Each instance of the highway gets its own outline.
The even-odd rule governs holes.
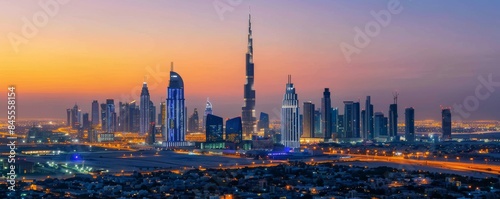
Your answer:
[[[424,165],[429,167],[442,168],[458,171],[462,171],[479,172],[500,175],[500,165],[481,164],[477,163],[470,162],[466,160],[462,161],[463,162],[432,160],[425,160],[405,159],[402,157],[375,156],[371,155],[366,155],[348,154],[352,157],[350,160],[368,161],[389,162],[401,164],[414,165]]]

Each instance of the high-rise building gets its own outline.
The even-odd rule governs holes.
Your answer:
[[[127,118],[128,124],[128,128],[130,132],[139,132],[140,126],[140,111],[139,106],[136,105],[136,101],[135,100],[129,103],[128,104],[128,120]]]
[[[382,112],[376,112],[374,115],[374,133],[376,138],[386,137],[388,136],[387,131],[387,119]]]
[[[123,132],[129,132],[128,125],[128,103],[119,102],[118,107],[118,114],[119,112],[118,119],[117,130]]]
[[[205,130],[206,126],[206,118],[208,114],[213,114],[213,110],[212,106],[213,108],[211,101],[210,103],[209,98],[207,98],[206,106],[205,109],[203,119],[203,130]]]
[[[331,101],[329,88],[325,88],[323,94],[323,96],[321,102],[321,111],[322,109],[321,120],[322,132],[326,141],[332,139],[331,118]]]
[[[251,23],[251,15],[249,15],[248,39],[248,43],[246,57],[246,82],[244,85],[244,105],[242,108],[242,116],[243,134],[246,139],[252,138],[252,135],[256,133],[256,119],[255,114],[256,92],[254,89],[254,73],[253,50],[253,43]]]
[[[344,115],[338,115],[337,125],[338,133],[338,137],[343,138],[345,137],[345,130],[344,123],[345,125]]]
[[[398,117],[397,104],[390,104],[389,111],[389,122],[388,133],[390,137],[394,137],[397,136],[398,128]]]
[[[388,136],[392,139],[393,139],[397,136],[398,128],[398,110],[397,101],[399,93],[395,92],[393,95],[394,103],[389,105],[389,117],[388,132]]]
[[[165,102],[161,102],[160,105],[160,111],[158,119],[159,122],[157,123],[160,124],[161,126],[165,126],[166,114],[166,109]]]
[[[333,138],[337,138],[338,136],[337,119],[338,121],[338,108],[332,108],[331,113],[331,126],[332,136]]]
[[[94,126],[98,126],[99,124],[99,105],[97,100],[93,100],[91,107],[92,107],[91,110],[91,117],[92,115],[91,121],[92,119],[91,125]]]
[[[155,123],[156,121],[156,106],[154,106],[154,104],[151,100],[150,102],[150,107],[149,109],[150,113],[149,111],[150,117],[150,124],[151,122]],[[186,120],[187,122],[187,119]]]
[[[259,130],[264,130],[262,131],[266,132],[270,129],[269,128],[270,123],[269,116],[267,113],[263,112],[261,112],[259,116],[258,129]]]
[[[66,125],[68,126],[72,126],[71,121],[71,109],[67,109],[66,112],[67,110],[67,121]]]
[[[352,115],[351,113],[353,123],[352,124],[352,129],[353,135],[352,133],[352,138],[359,138],[361,137],[360,126],[360,103],[358,102],[354,102],[353,104],[352,111]]]
[[[405,137],[407,142],[414,142],[415,140],[414,121],[414,109],[411,107],[405,109]]]
[[[319,108],[314,111],[314,136],[315,138],[319,138],[324,137],[323,133],[321,129],[322,125],[321,124],[321,108],[320,110]]]
[[[88,113],[84,113],[83,115],[82,113],[82,127],[84,130],[88,130],[90,126],[89,115]]]
[[[170,78],[169,85],[167,91],[167,95],[166,104],[167,108],[166,112],[167,112],[165,136],[168,142],[185,142],[185,138],[186,131],[185,110],[184,86],[182,77],[177,73],[173,71],[173,62],[172,64],[170,74]]]
[[[198,132],[199,130],[199,118],[197,108],[195,108],[193,114],[189,117],[188,122],[188,131],[191,132]]]
[[[236,117],[226,121],[226,128],[225,126],[226,138],[225,136],[226,141],[238,144],[239,143],[242,141],[242,124],[241,117]]]
[[[451,110],[447,108],[446,109],[442,109],[442,136],[444,140],[448,140],[451,139],[452,129],[452,121]]]
[[[146,143],[153,146],[156,141],[156,133],[155,122],[152,122],[148,124],[150,125],[149,130],[146,141],[148,142]]]
[[[88,141],[91,143],[96,143],[98,140],[98,134],[97,130],[96,130],[92,128],[88,131]]]
[[[302,132],[303,132],[301,137],[308,138],[313,138],[315,135],[314,122],[315,116],[314,118],[315,106],[312,102],[304,102],[303,111],[303,125],[302,123],[303,128]]]
[[[343,124],[344,130],[342,135],[341,138],[354,138],[353,129],[354,125],[353,108],[353,101],[344,101],[344,113],[343,117],[344,121]]]
[[[71,125],[72,129],[78,129],[80,126],[79,112],[79,108],[78,108],[77,104],[75,104],[71,111]]]
[[[223,119],[220,117],[210,114],[207,115],[206,124],[206,142],[222,142],[224,141],[223,136]]]
[[[286,91],[283,98],[281,114],[281,134],[282,138],[281,142],[285,147],[294,148],[300,148],[300,136],[301,126],[299,116],[299,104],[298,97],[295,91],[295,89],[291,81],[291,77],[289,74],[288,78],[288,82],[286,86]]]
[[[150,116],[150,96],[147,84],[146,82],[143,82],[143,84],[140,96],[140,129],[139,133],[140,135],[144,135],[149,132]]]
[[[363,138],[367,140],[375,138],[374,137],[373,132],[374,125],[373,124],[373,114],[374,114],[373,110],[373,106],[371,103],[371,97],[369,96],[366,97],[365,110],[365,123],[364,130],[363,134],[367,136]]]
[[[116,130],[116,117],[114,101],[113,99],[107,99],[106,102],[106,110],[105,114],[106,120],[106,132],[109,133],[114,133]]]
[[[107,120],[106,116],[107,106],[105,103],[101,103],[103,104],[100,104],[101,112],[101,130],[105,131],[107,127],[107,123],[106,125]]]
[[[364,141],[365,140],[367,139],[366,130],[365,132],[366,120],[365,122],[366,116],[366,110],[361,110],[360,121],[361,119],[361,137]]]

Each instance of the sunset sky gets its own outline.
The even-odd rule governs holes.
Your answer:
[[[477,78],[492,76],[496,82],[500,82],[500,1],[430,1],[400,1],[401,13],[392,15],[390,23],[379,32],[359,54],[353,54],[351,63],[347,62],[339,46],[343,42],[353,45],[357,27],[365,30],[365,24],[376,20],[370,13],[388,9],[388,1],[332,1],[328,0],[306,1],[289,0],[265,1],[238,1],[232,6],[225,0],[171,0],[167,1],[101,0],[70,1],[64,5],[58,4],[58,10],[43,24],[38,23],[37,32],[26,39],[27,43],[12,45],[12,35],[23,36],[23,28],[27,22],[33,22],[33,16],[48,16],[38,1],[24,0],[9,1],[0,0],[0,87],[2,95],[0,102],[5,110],[7,85],[16,85],[18,94],[18,118],[66,118],[66,109],[77,103],[84,112],[90,112],[91,101],[95,99],[102,103],[108,98],[120,101],[138,99],[144,76],[148,76],[151,98],[156,105],[165,100],[170,62],[174,62],[174,68],[184,79],[187,106],[189,116],[196,107],[202,113],[207,96],[213,104],[214,114],[227,118],[241,115],[249,11],[251,6],[254,48],[256,103],[257,116],[262,111],[269,113],[272,119],[278,119],[288,73],[292,78],[301,103],[310,100],[319,108],[323,90],[327,86],[332,92],[332,105],[343,110],[343,100],[361,100],[363,110],[366,95],[371,95],[375,111],[387,112],[394,90],[399,92],[400,121],[404,121],[404,107],[415,107],[415,119],[440,119],[440,107],[463,103],[467,96],[475,96],[475,88],[482,83]],[[479,100],[479,109],[470,112],[471,116],[465,119],[500,119],[500,86],[495,89],[487,99]],[[213,5],[225,5],[229,10],[221,14]],[[0,118],[6,118],[6,111],[1,111]]]

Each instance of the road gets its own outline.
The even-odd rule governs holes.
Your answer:
[[[402,157],[394,157],[366,155],[348,154],[352,157],[351,160],[368,161],[390,162],[394,163],[412,165],[423,165],[431,167],[449,169],[459,171],[467,171],[487,173],[491,174],[500,175],[500,165],[481,164],[465,161],[461,162],[457,162],[434,160],[425,160],[405,159]]]

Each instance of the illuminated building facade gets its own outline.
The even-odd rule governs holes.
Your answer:
[[[140,128],[139,132],[141,136],[149,132],[150,122],[150,106],[151,108],[150,101],[150,97],[147,85],[146,81],[145,83],[144,81],[140,96]]]
[[[224,141],[223,136],[223,119],[220,117],[210,114],[207,115],[206,126],[206,142],[222,142]]]
[[[226,134],[226,141],[234,143],[240,143],[242,140],[242,122],[241,117],[235,117],[237,118],[233,118],[226,121],[226,126],[225,130]]]
[[[298,97],[295,91],[295,89],[291,81],[291,77],[289,74],[288,78],[288,82],[286,86],[286,92],[284,96],[282,104],[281,117],[281,142],[285,147],[294,148],[299,148],[300,146],[301,125],[299,117],[299,104]]]
[[[443,139],[447,140],[451,139],[452,128],[451,111],[450,109],[442,109],[442,135]]]
[[[167,93],[166,106],[167,117],[165,123],[165,137],[167,142],[184,142],[186,133],[185,112],[184,86],[182,77],[177,73],[173,71],[173,62],[172,64],[170,74],[170,78],[169,85],[167,89]]]
[[[253,42],[251,24],[251,17],[249,14],[248,42],[248,49],[246,55],[246,82],[244,85],[244,105],[242,108],[242,116],[243,134],[246,139],[250,139],[252,135],[256,133],[256,123],[255,110],[256,92],[254,89],[254,73],[253,50]]]

